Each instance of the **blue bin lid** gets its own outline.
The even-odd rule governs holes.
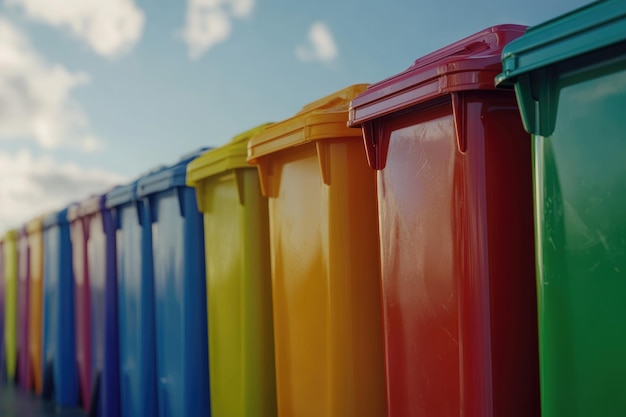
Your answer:
[[[186,186],[186,173],[188,164],[203,153],[212,148],[202,148],[185,155],[174,165],[162,167],[144,176],[138,180],[137,189],[137,197],[141,198],[145,196],[176,187]]]
[[[132,181],[132,183],[115,187],[114,189],[109,192],[104,196],[105,200],[105,208],[111,208],[116,207],[127,203],[132,202],[137,200],[137,184],[138,180]]]
[[[62,224],[67,223],[68,219],[67,220],[68,212],[76,203],[72,203],[71,205],[57,212],[54,212],[44,217],[43,222],[43,227],[46,228]]]

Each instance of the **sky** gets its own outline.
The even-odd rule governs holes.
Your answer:
[[[218,147],[234,136],[263,123],[281,121],[293,115],[305,104],[352,84],[378,82],[408,68],[415,59],[485,28],[505,22],[533,26],[589,3],[589,0],[333,0],[302,1],[282,0],[0,0],[0,235],[36,217],[130,181],[158,165],[175,163],[182,156],[201,147]]]

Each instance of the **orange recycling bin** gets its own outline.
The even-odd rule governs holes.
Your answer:
[[[367,85],[354,85],[309,104],[293,117],[268,127],[249,141],[247,160],[257,166],[263,193],[269,198],[270,242],[278,414],[282,416],[342,417],[346,416],[377,417],[385,415],[385,399],[378,243],[375,171],[369,169],[359,130],[347,128],[349,101],[365,89]]]
[[[43,247],[42,218],[36,218],[26,225],[29,246],[30,278],[29,292],[28,337],[28,354],[31,365],[32,379],[33,387],[36,393],[41,394],[43,385],[42,374],[42,360],[43,356],[42,343],[42,336],[43,332],[42,327],[43,261]]]

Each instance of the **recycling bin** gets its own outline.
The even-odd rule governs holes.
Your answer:
[[[93,416],[119,416],[119,370],[117,296],[116,230],[111,211],[105,208],[105,195],[91,197],[72,207],[68,212],[72,237],[76,316],[76,346],[81,398],[81,405]]]
[[[203,221],[202,215],[198,212],[194,189],[186,186],[186,167],[191,160],[200,155],[200,151],[185,157],[175,165],[164,167],[140,178],[137,187],[138,198],[142,199],[147,209],[146,225],[152,227],[152,247],[144,247],[143,257],[152,257],[154,266],[154,296],[156,363],[158,414],[152,414],[164,417],[181,417],[206,416],[210,411],[209,393],[207,323]]]
[[[274,361],[274,349],[267,199],[261,194],[257,170],[246,162],[248,140],[268,125],[261,125],[237,136],[224,146],[207,152],[187,165],[187,184],[195,187],[198,207],[203,214],[205,235],[206,284],[211,402],[212,416],[268,417],[277,415]]]
[[[45,399],[51,399],[59,406],[74,406],[78,404],[78,379],[76,363],[74,312],[74,285],[72,266],[72,251],[69,225],[67,221],[67,207],[62,210],[48,215],[43,220],[44,257],[43,296],[43,382],[42,394]]]
[[[523,34],[523,26],[505,25],[488,28],[416,60],[407,70],[373,85],[351,103],[349,125],[361,129],[370,166],[377,171],[380,248],[384,318],[387,412],[388,417],[421,416],[539,416],[539,391],[536,310],[531,171],[529,135],[524,131],[513,92],[495,90],[493,79],[500,70],[500,54],[504,45]]]
[[[17,271],[18,255],[16,237],[16,232],[12,230],[5,233],[2,240],[2,264],[3,282],[4,286],[3,290],[3,311],[4,315],[3,336],[3,353],[2,360],[4,364],[5,376],[8,381],[12,381],[15,379],[17,364]]]
[[[43,389],[43,378],[42,374],[43,366],[42,362],[43,356],[43,345],[42,338],[43,334],[42,323],[43,317],[42,313],[43,299],[43,245],[43,217],[33,219],[26,225],[29,253],[29,284],[28,317],[28,361],[30,364],[31,377],[32,381],[29,385],[37,394],[41,394]]]
[[[2,339],[0,342],[0,384],[6,381],[5,361],[4,334],[4,319],[5,315],[4,310],[4,297],[5,293],[4,291],[5,283],[4,285],[5,276],[4,267],[5,269],[4,260],[4,235],[0,239],[0,334]]]
[[[268,127],[248,142],[248,161],[257,166],[262,192],[268,198],[278,415],[285,416],[337,417],[342,416],[382,416],[385,411],[385,400],[378,244],[375,173],[368,166],[358,130],[346,128],[349,101],[367,87],[361,84],[348,87],[309,104],[293,117]]]
[[[146,205],[136,197],[137,181],[115,188],[106,194],[105,206],[112,212],[116,230],[117,297],[118,311],[120,415],[124,417],[145,416],[157,416],[156,380],[156,361],[154,311],[152,253],[152,234]]]
[[[17,313],[17,381],[20,387],[27,390],[31,388],[32,380],[31,365],[29,351],[29,316],[30,274],[30,251],[26,226],[22,226],[19,230],[17,235],[18,255],[18,283],[17,294],[18,298]]]
[[[539,328],[542,417],[601,415],[608,417],[626,416],[626,357],[623,353],[626,349],[626,305],[623,300],[626,289],[626,144],[624,138],[626,98],[626,3],[620,0],[595,2],[530,29],[519,39],[507,45],[502,54],[502,72],[495,80],[501,87],[514,87],[525,128],[532,134],[534,201]]]

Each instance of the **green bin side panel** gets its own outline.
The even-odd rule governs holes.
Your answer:
[[[626,416],[626,56],[604,65],[579,69],[573,67],[549,80],[559,101],[554,110],[554,132],[548,137],[533,135],[539,313],[542,408],[542,417]],[[548,80],[537,79],[534,88],[540,89]]]
[[[4,241],[3,249],[4,251],[4,274],[5,284],[4,291],[5,297],[4,310],[4,337],[6,361],[6,375],[8,380],[13,381],[15,378],[17,362],[17,243],[15,239],[8,239]]]
[[[277,413],[274,362],[274,343],[273,339],[271,282],[267,199],[261,195],[257,171],[254,167],[230,171],[208,178],[199,185],[204,206],[206,249],[209,343],[209,362],[212,415],[238,417],[275,417]]]

